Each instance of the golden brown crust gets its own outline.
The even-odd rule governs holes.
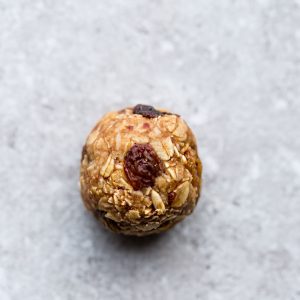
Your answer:
[[[108,113],[100,120],[89,135],[83,149],[82,156],[80,180],[82,197],[86,207],[111,230],[125,234],[142,235],[157,233],[168,229],[193,211],[200,193],[202,165],[197,153],[196,140],[191,130],[180,116],[169,114],[165,114],[155,118],[146,118],[138,114],[133,114],[131,107],[121,111]],[[129,181],[124,171],[124,159],[127,152],[134,144],[147,144],[151,145],[164,165],[164,171],[156,179],[153,187],[146,187],[139,190],[134,190]]]

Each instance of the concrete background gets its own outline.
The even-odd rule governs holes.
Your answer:
[[[300,39],[300,1],[284,0],[228,1],[200,1],[68,0],[62,1],[0,0],[0,151],[1,156],[0,179],[0,300],[31,299],[168,299],[293,300],[300,299]],[[181,114],[195,131],[204,165],[204,185],[202,199],[193,215],[168,233],[158,237],[143,239],[124,238],[104,231],[83,208],[78,191],[78,179],[80,152],[86,136],[98,118],[105,112],[140,102],[165,107]]]

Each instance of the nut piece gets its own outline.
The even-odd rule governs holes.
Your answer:
[[[169,160],[174,154],[174,146],[172,142],[170,137],[159,140],[155,140],[151,142],[152,147],[154,148],[158,156],[163,160]]]
[[[157,211],[159,215],[164,213],[165,211],[165,206],[162,200],[160,195],[154,190],[152,190],[151,193],[151,199],[155,208]]]
[[[109,229],[115,232],[131,235],[143,236],[167,230],[183,219],[194,210],[200,193],[202,165],[197,153],[196,140],[191,130],[179,115],[169,113],[151,106],[138,105],[133,108],[128,108],[115,112],[109,113],[98,122],[88,137],[82,151],[80,177],[81,193],[85,206]]]
[[[178,186],[178,187],[175,191],[176,195],[174,200],[172,203],[172,207],[181,207],[186,201],[188,197],[189,193],[189,182],[187,181]]]

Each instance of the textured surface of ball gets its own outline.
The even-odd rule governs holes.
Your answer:
[[[81,193],[85,206],[108,228],[115,232],[131,235],[141,236],[164,231],[170,228],[192,212],[195,207],[200,194],[202,165],[197,153],[197,147],[195,138],[190,128],[180,116],[145,105],[137,105],[132,108],[127,108],[120,111],[106,114],[96,125],[88,137],[82,153],[80,177]]]

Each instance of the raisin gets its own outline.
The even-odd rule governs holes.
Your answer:
[[[144,129],[149,129],[150,127],[149,123],[144,123],[143,126]]]
[[[168,194],[168,203],[171,204],[175,198],[176,194],[173,192],[172,192]]]
[[[129,181],[135,190],[138,190],[144,187],[154,186],[155,181],[156,177],[161,174],[162,170],[163,170],[162,163],[160,159],[153,148],[150,144],[135,144],[130,148],[125,157],[125,165],[124,167],[125,173]]]
[[[135,114],[139,114],[147,118],[154,118],[162,115],[164,114],[154,108],[153,106],[138,104],[133,109],[133,113]]]

